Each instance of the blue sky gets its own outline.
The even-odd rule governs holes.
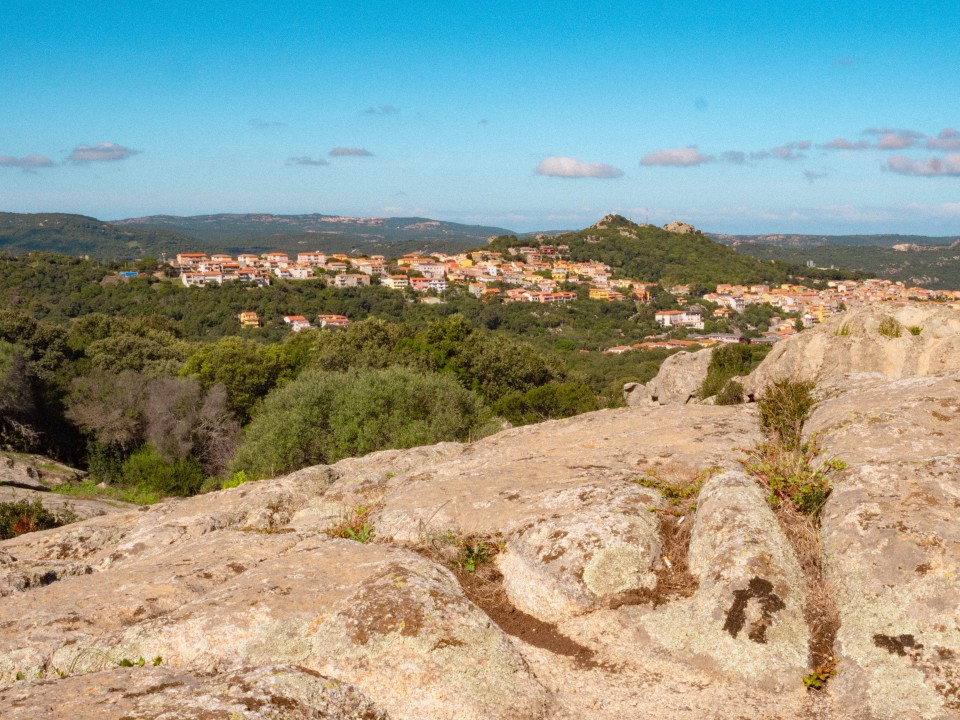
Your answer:
[[[423,216],[523,230],[583,227],[611,211],[660,224],[679,218],[718,233],[960,233],[960,2],[821,2],[605,2],[600,6],[562,1],[550,9],[521,2],[179,2],[168,0],[93,3],[3,0],[0,11],[0,211],[75,212],[106,219],[152,214],[253,212]]]

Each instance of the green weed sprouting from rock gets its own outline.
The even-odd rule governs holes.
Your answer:
[[[502,535],[498,532],[494,538],[478,534],[472,534],[456,538],[455,544],[458,551],[456,564],[464,570],[471,573],[475,572],[479,566],[490,561],[500,551],[502,543]]]
[[[694,499],[698,496],[704,483],[710,476],[719,471],[718,467],[712,466],[700,472],[691,478],[685,478],[673,481],[664,480],[654,471],[648,470],[643,477],[637,478],[633,482],[647,488],[658,490],[670,505],[677,505],[686,501]]]
[[[901,337],[901,325],[892,317],[887,316],[882,319],[878,327],[878,332],[882,335],[892,338]]]
[[[753,448],[745,450],[745,458],[741,460],[747,472],[757,479],[768,492],[768,502],[775,509],[784,508],[801,513],[816,522],[832,490],[829,472],[844,469],[847,464],[837,459],[817,460],[820,450],[814,438],[798,448],[790,449],[770,441],[764,442]]]
[[[850,330],[847,323],[841,323],[834,331],[834,336],[850,336]]]
[[[379,503],[370,505],[360,505],[356,507],[339,522],[324,531],[327,535],[333,538],[349,539],[361,543],[367,543],[373,540],[376,535],[371,519],[371,515],[380,508]]]
[[[835,658],[831,658],[823,664],[817,666],[811,673],[802,678],[804,684],[808,689],[815,690],[823,689],[831,677],[835,675],[837,671],[837,662]]]
[[[910,326],[908,329],[911,335],[916,336],[920,335],[923,329],[922,326]]]

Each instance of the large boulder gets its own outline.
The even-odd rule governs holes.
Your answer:
[[[872,373],[892,378],[927,375],[960,369],[960,311],[942,306],[899,303],[884,303],[864,306],[836,315],[817,327],[800,333],[777,344],[756,370],[743,380],[745,393],[755,398],[771,382],[785,378],[827,384],[849,373]]]
[[[826,579],[842,618],[836,648],[840,663],[832,694],[841,717],[891,720],[902,718],[940,719],[960,717],[960,541],[957,513],[960,505],[960,372],[941,376],[908,377],[892,381],[861,375],[839,379],[822,390],[831,397],[814,412],[807,429],[833,455],[848,465],[827,504],[822,529]]]
[[[653,641],[692,664],[707,659],[720,671],[776,691],[794,688],[807,667],[809,634],[804,618],[805,580],[793,550],[756,482],[741,471],[730,471],[710,478],[701,491],[689,552],[689,566],[700,583],[692,597],[667,606],[643,618],[643,626]]]
[[[706,376],[713,350],[709,348],[692,353],[681,352],[669,357],[664,360],[656,377],[646,384],[629,383],[624,386],[624,396],[627,406],[657,404],[661,405],[676,404],[684,404],[696,399],[699,390]]]

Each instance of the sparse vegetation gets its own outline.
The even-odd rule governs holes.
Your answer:
[[[831,677],[835,676],[837,669],[837,662],[835,658],[831,658],[819,665],[809,674],[802,678],[805,686],[809,689],[814,690],[819,690],[824,688]]]
[[[891,338],[901,337],[901,326],[895,318],[887,316],[881,320],[878,326],[878,332],[882,335]]]
[[[329,537],[347,539],[361,543],[371,542],[375,538],[376,534],[371,517],[380,508],[378,504],[357,505],[343,517],[340,522],[326,529],[325,532]]]
[[[923,329],[921,326],[910,326],[908,329],[911,335],[916,336],[920,335]]]
[[[736,343],[719,346],[712,352],[706,375],[698,392],[698,397],[703,399],[716,395],[716,404],[727,405],[742,403],[742,386],[737,382],[730,383],[733,377],[747,375],[755,369],[769,352],[772,346],[768,344],[750,345]]]
[[[815,405],[815,399],[813,395],[813,383],[806,381],[798,381],[783,379],[774,382],[766,388],[757,401],[761,428],[767,438],[781,448],[792,451],[798,449],[801,444],[803,426]]]
[[[837,326],[834,331],[834,336],[850,336],[850,329],[847,323],[845,322]]]
[[[803,428],[815,405],[812,382],[780,380],[767,387],[759,400],[760,422],[765,438],[758,446],[745,450],[741,461],[747,472],[757,479],[767,492],[767,498],[785,535],[791,543],[807,581],[807,593],[804,615],[810,629],[809,658],[812,672],[802,678],[809,689],[820,689],[836,671],[832,653],[839,622],[838,610],[824,583],[819,527],[822,511],[832,490],[830,473],[847,467],[841,459],[821,459],[816,436],[803,443],[802,436]]]

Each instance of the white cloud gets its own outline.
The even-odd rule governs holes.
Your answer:
[[[575,178],[591,177],[596,178],[615,178],[623,175],[623,171],[608,164],[584,162],[572,158],[557,156],[549,156],[541,161],[535,170],[537,174],[554,177]]]
[[[888,162],[887,169],[893,172],[904,175],[930,177],[939,176],[960,176],[960,153],[946,154],[943,158],[930,158],[917,160],[900,155],[893,155]]]
[[[670,148],[647,154],[639,163],[644,166],[681,166],[685,167],[694,166],[715,161],[714,156],[701,154],[695,146],[680,148]]]
[[[913,146],[916,142],[915,138],[901,135],[894,133],[884,133],[877,139],[876,147],[880,149],[894,150],[905,149]]]
[[[928,149],[943,150],[960,150],[960,132],[953,128],[945,128],[938,134],[936,138],[928,138],[924,146]]]
[[[93,145],[77,145],[67,159],[74,164],[84,164],[90,162],[104,162],[124,160],[141,152],[115,143],[107,142],[103,142]]]
[[[350,156],[367,157],[374,155],[370,151],[361,148],[335,147],[330,151],[329,155],[332,157],[346,157]]]
[[[315,159],[305,156],[291,158],[285,163],[289,166],[325,166],[330,165],[329,161],[321,158]]]
[[[20,158],[9,156],[0,156],[0,167],[14,167],[29,170],[33,169],[53,166],[54,162],[45,156],[33,154]]]

